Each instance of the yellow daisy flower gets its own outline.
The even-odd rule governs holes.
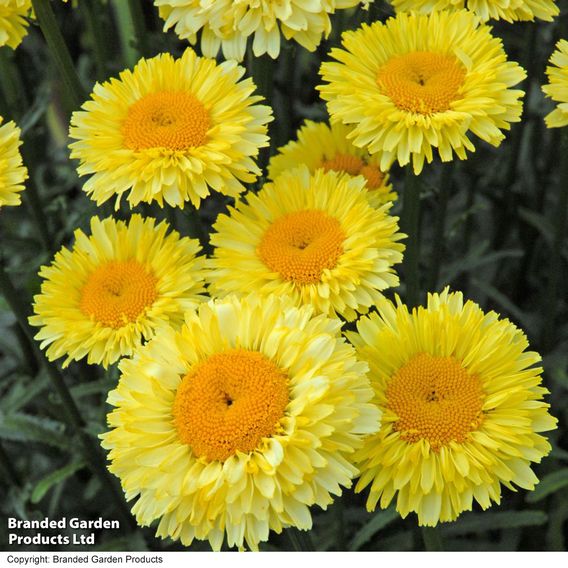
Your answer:
[[[550,128],[555,127],[562,127],[568,125],[568,41],[562,39],[557,42],[555,50],[548,61],[552,64],[546,68],[546,73],[549,79],[549,84],[542,86],[543,92],[554,101],[558,103],[557,108],[548,114],[545,118],[546,125]]]
[[[378,155],[372,156],[365,150],[356,147],[347,139],[350,129],[341,123],[337,123],[330,126],[325,123],[318,123],[308,120],[297,132],[297,141],[292,141],[278,150],[278,153],[271,158],[268,168],[269,178],[273,180],[284,171],[293,169],[301,164],[305,164],[313,174],[319,167],[327,171],[331,170],[353,176],[362,175],[366,181],[366,186],[370,200],[374,206],[379,206],[389,201],[395,200],[397,196],[389,182],[389,175],[380,169]]]
[[[3,119],[0,115],[0,207],[5,206],[15,206],[21,203],[20,193],[24,188],[24,182],[28,177],[28,173],[26,168],[23,163],[19,148],[22,143],[20,139],[20,130],[12,121],[2,125]]]
[[[290,295],[297,305],[312,304],[318,312],[330,315],[339,314],[350,320],[363,313],[381,297],[380,291],[399,284],[399,279],[392,267],[401,262],[404,245],[398,242],[404,235],[398,233],[398,218],[388,215],[392,202],[375,210],[367,199],[364,177],[353,178],[319,170],[312,176],[305,165],[290,172],[284,172],[272,183],[267,183],[258,194],[247,193],[247,203],[240,201],[225,215],[220,215],[214,226],[216,233],[211,235],[211,243],[216,247],[210,262],[211,295],[223,296],[230,293],[244,294],[254,291],[264,294]]]
[[[159,14],[165,20],[164,31],[174,28],[177,35],[193,44],[197,43],[197,35],[201,30],[201,49],[205,56],[216,57],[221,47],[225,58],[242,61],[245,55],[248,39],[252,37],[252,49],[255,56],[260,56],[266,53],[275,60],[279,56],[281,44],[281,34],[287,40],[292,39],[310,51],[314,51],[324,37],[328,36],[331,30],[330,15],[338,9],[344,9],[362,4],[367,8],[371,0],[311,0],[307,2],[303,0],[242,0],[236,1],[228,0],[154,0],[154,4],[159,8]]]
[[[41,287],[41,293],[34,298],[34,315],[29,320],[31,324],[41,328],[35,337],[41,344],[50,360],[66,356],[63,366],[87,356],[88,362],[102,364],[105,368],[124,356],[130,356],[142,341],[151,338],[160,326],[179,326],[183,321],[185,311],[192,309],[203,299],[204,259],[196,256],[201,248],[197,240],[182,237],[176,232],[167,233],[169,226],[164,221],[156,226],[154,219],[133,215],[128,223],[110,218],[102,220],[96,217],[91,218],[91,237],[79,230],[75,231],[75,243],[72,250],[63,247],[50,266],[43,266],[39,274],[44,280]]]
[[[260,173],[253,159],[268,141],[266,124],[272,119],[270,107],[255,104],[262,98],[252,95],[256,87],[251,79],[240,80],[246,70],[231,61],[218,65],[215,61],[198,57],[190,48],[177,60],[168,54],[141,60],[132,71],[123,71],[118,79],[96,85],[89,101],[71,119],[70,137],[78,141],[71,144],[71,157],[80,160],[79,175],[92,175],[83,188],[99,204],[117,195],[117,205],[123,193],[128,192],[128,201],[133,206],[139,203],[156,201],[161,205],[183,206],[184,202],[191,201],[196,208],[212,189],[236,198],[244,189],[243,182],[253,182]]]
[[[252,295],[240,300],[233,297],[200,305],[198,311],[188,312],[182,330],[166,330],[140,349],[132,359],[120,361],[121,376],[117,389],[109,393],[108,403],[116,407],[107,417],[111,431],[101,436],[103,448],[109,449],[110,471],[119,477],[128,500],[138,498],[132,510],[142,527],[160,518],[156,536],[176,538],[189,547],[194,539],[208,540],[214,549],[220,549],[226,535],[227,545],[257,549],[259,543],[268,539],[270,529],[278,533],[291,526],[307,531],[313,526],[309,507],[316,505],[325,509],[358,472],[350,461],[353,451],[361,446],[363,436],[378,431],[380,415],[377,408],[369,402],[373,395],[366,375],[367,365],[357,360],[353,349],[340,335],[341,322],[321,316],[314,317],[310,306],[296,308],[287,298]]]
[[[549,405],[541,400],[548,391],[541,386],[540,355],[526,350],[528,343],[525,335],[509,321],[492,312],[486,314],[472,301],[464,303],[462,293],[450,293],[447,288],[443,293],[429,295],[427,308],[420,307],[411,312],[397,299],[397,306],[383,298],[377,305],[378,311],[358,321],[358,333],[348,334],[360,357],[370,363],[370,374],[375,393],[375,401],[383,413],[381,431],[375,436],[369,437],[356,459],[362,473],[355,490],[360,491],[370,485],[367,509],[372,512],[378,503],[385,509],[396,495],[397,510],[404,518],[411,512],[417,512],[419,525],[433,526],[440,522],[455,520],[461,512],[471,510],[473,499],[484,509],[501,500],[501,484],[514,491],[514,484],[530,491],[538,481],[530,466],[548,454],[551,448],[547,439],[538,433],[556,428],[556,419],[548,414]]]
[[[7,45],[13,49],[20,45],[23,38],[27,33],[27,29],[28,23],[26,18],[31,14],[31,0],[0,0],[0,47]]]
[[[404,11],[414,11],[424,14],[446,9],[461,9],[466,8],[475,13],[483,22],[492,19],[502,19],[509,22],[518,21],[534,21],[535,18],[551,22],[559,13],[559,9],[556,5],[555,0],[389,0],[397,12]]]
[[[467,151],[475,151],[468,132],[497,147],[504,138],[503,130],[510,130],[510,123],[520,121],[523,91],[510,89],[527,76],[517,63],[508,61],[500,39],[493,37],[489,26],[481,24],[473,13],[461,10],[453,12],[437,12],[427,15],[402,13],[384,23],[378,22],[343,34],[344,49],[333,49],[330,54],[338,62],[324,62],[320,71],[327,84],[318,87],[328,106],[332,121],[354,126],[349,136],[357,147],[364,147],[372,154],[381,153],[380,166],[384,172],[395,159],[403,166],[412,161],[416,175],[423,169],[424,160],[432,162],[434,147],[443,161],[451,161],[454,153],[461,159],[465,159]]]

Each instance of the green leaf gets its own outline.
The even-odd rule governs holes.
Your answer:
[[[526,208],[520,207],[519,210],[519,218],[523,220],[538,231],[544,239],[548,246],[552,246],[554,240],[554,236],[549,219],[543,215]]]
[[[82,460],[73,462],[53,472],[39,481],[32,491],[31,500],[32,503],[38,503],[52,487],[64,481],[76,472],[84,467],[85,467],[85,462]]]
[[[86,396],[104,394],[106,399],[107,392],[116,386],[114,382],[105,377],[105,378],[95,381],[84,383],[71,387],[71,391],[74,398],[77,399]]]
[[[546,524],[548,518],[547,514],[542,511],[495,511],[493,512],[471,513],[462,516],[455,522],[443,528],[443,534],[449,536],[461,535],[471,533],[481,533],[492,530],[497,530],[510,529],[531,526],[537,526]]]
[[[0,439],[4,439],[12,441],[29,442],[35,442],[42,443],[66,450],[68,450],[68,440],[64,433],[64,426],[60,423],[46,418],[42,418],[22,413],[16,413],[2,416],[0,412]]]
[[[502,308],[508,312],[509,316],[515,320],[515,323],[520,324],[523,329],[531,329],[531,323],[528,319],[526,313],[520,309],[506,296],[489,283],[473,277],[470,283],[484,293]]]
[[[394,508],[376,512],[373,516],[355,535],[349,546],[349,550],[355,551],[360,549],[382,529],[399,517],[399,515]]]
[[[523,251],[519,249],[513,249],[490,252],[486,253],[488,246],[487,241],[482,241],[465,255],[453,262],[448,263],[442,274],[444,282],[451,282],[458,276],[463,273],[471,272],[478,269],[483,266],[494,264],[503,259],[510,258],[518,258],[523,255]]]
[[[553,443],[552,444],[552,449],[550,453],[550,458],[554,458],[559,460],[568,461],[568,451],[562,449],[558,447]]]
[[[22,408],[47,388],[48,384],[47,376],[42,373],[30,380],[26,380],[20,379],[3,395],[0,401],[0,408],[4,410],[7,414],[12,414]]]
[[[50,99],[49,87],[45,84],[40,86],[36,96],[30,108],[26,112],[20,121],[19,125],[23,136],[24,135],[31,131],[43,117],[47,111]]]
[[[397,552],[412,551],[415,545],[413,531],[408,530],[406,531],[397,532],[385,538],[381,538],[380,544],[377,548],[383,551],[390,551]]]
[[[527,502],[532,503],[540,501],[552,494],[568,486],[568,468],[563,468],[563,469],[555,471],[543,477],[542,479],[533,492],[527,494],[526,499]]]
[[[542,366],[546,371],[547,376],[560,385],[564,389],[568,389],[568,342],[564,341],[558,343],[554,350],[543,356]],[[561,334],[565,334],[568,330],[563,330],[558,333]]]

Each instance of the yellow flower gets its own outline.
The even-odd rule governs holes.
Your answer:
[[[151,338],[160,326],[179,326],[183,321],[185,311],[192,309],[203,299],[204,259],[195,256],[201,250],[198,241],[180,237],[177,232],[167,233],[169,227],[165,221],[156,226],[154,219],[133,215],[128,223],[108,218],[102,221],[96,217],[91,218],[91,237],[79,230],[75,231],[75,242],[72,251],[64,247],[57,255],[51,265],[42,267],[39,275],[44,278],[40,294],[35,296],[34,314],[29,323],[42,328],[36,335],[51,361],[66,355],[65,366],[71,361],[88,357],[88,362],[102,364],[105,368],[123,356],[130,356],[142,341]]]
[[[0,117],[0,208],[5,205],[12,206],[19,205],[21,201],[19,193],[24,189],[24,182],[28,177],[28,173],[26,168],[23,164],[22,157],[19,150],[21,144],[20,135],[20,130],[12,121],[2,125],[3,119],[4,118]]]
[[[340,123],[329,125],[325,123],[318,123],[307,120],[297,133],[297,141],[292,141],[278,150],[278,154],[272,157],[268,166],[269,178],[273,180],[284,171],[293,169],[304,163],[313,174],[319,167],[327,171],[331,170],[353,176],[362,175],[366,181],[366,186],[370,200],[374,206],[379,206],[389,201],[395,200],[397,196],[389,182],[389,175],[380,169],[378,156],[370,156],[367,151],[356,147],[347,139],[350,129]]]
[[[323,37],[327,37],[331,30],[330,15],[339,9],[350,8],[362,3],[367,7],[372,0],[321,0],[268,0],[235,0],[154,0],[154,4],[159,8],[159,14],[165,20],[164,31],[173,28],[179,37],[196,45],[198,33],[201,29],[201,50],[207,57],[216,57],[221,47],[225,58],[242,61],[245,55],[248,39],[252,37],[252,51],[257,57],[266,53],[275,60],[279,56],[281,45],[281,34],[286,40],[293,39],[310,51],[314,51]]]
[[[399,280],[392,267],[402,260],[403,245],[398,242],[404,236],[398,232],[397,218],[388,215],[392,202],[375,210],[366,197],[365,182],[361,176],[353,178],[319,170],[312,176],[304,166],[282,174],[272,183],[266,184],[258,194],[247,194],[247,203],[240,201],[225,215],[220,215],[214,226],[216,233],[211,235],[211,243],[216,247],[210,263],[210,293],[221,296],[231,293],[244,294],[253,291],[265,294],[291,295],[296,305],[312,304],[318,312],[330,315],[339,314],[352,321],[359,312],[363,313],[381,297],[380,291],[398,284]]]
[[[446,9],[461,9],[466,8],[475,13],[483,22],[492,19],[502,19],[509,22],[518,21],[532,21],[536,18],[546,21],[550,21],[559,14],[559,10],[554,0],[425,0],[389,0],[397,12],[404,11],[414,11],[424,14]]]
[[[381,153],[380,168],[386,170],[395,159],[403,166],[412,161],[415,173],[419,174],[425,161],[432,162],[434,147],[443,161],[451,161],[454,153],[461,159],[466,159],[466,150],[473,151],[474,147],[468,136],[469,132],[497,147],[504,138],[503,130],[510,130],[510,123],[520,121],[523,91],[510,89],[525,78],[525,72],[517,63],[508,62],[500,39],[492,37],[490,27],[480,24],[473,13],[462,10],[454,12],[436,12],[428,16],[402,13],[384,23],[379,22],[343,34],[344,49],[333,49],[330,54],[338,62],[323,62],[321,75],[329,83],[319,87],[322,96],[327,102],[332,121],[354,126],[350,136],[355,145],[366,149],[372,154]]]
[[[356,459],[361,471],[357,492],[370,485],[367,507],[372,512],[378,502],[385,509],[396,495],[397,509],[403,517],[416,511],[419,524],[433,526],[440,522],[455,520],[462,511],[471,510],[473,499],[484,509],[501,499],[501,485],[515,491],[513,484],[530,491],[538,481],[530,466],[548,454],[551,448],[546,438],[538,433],[556,428],[556,419],[548,414],[549,405],[541,400],[548,391],[541,386],[541,368],[533,366],[540,362],[538,353],[527,351],[528,343],[524,334],[510,322],[493,312],[484,314],[478,305],[470,301],[464,304],[462,293],[450,293],[447,288],[442,294],[429,294],[427,308],[420,307],[411,313],[397,300],[397,306],[384,299],[377,304],[378,312],[358,321],[358,333],[348,334],[361,359],[370,363],[370,378],[375,391],[375,401],[383,413],[381,429],[377,435],[369,437]]]
[[[71,144],[71,157],[80,159],[79,175],[95,174],[84,184],[84,189],[99,205],[116,194],[118,203],[123,193],[129,192],[127,199],[132,206],[142,202],[165,202],[173,206],[182,206],[189,199],[196,208],[212,189],[236,198],[244,189],[242,182],[253,182],[260,173],[253,159],[268,141],[266,124],[271,120],[271,108],[256,104],[261,98],[252,94],[256,88],[251,79],[240,80],[245,70],[231,61],[219,65],[214,61],[198,57],[189,49],[177,60],[167,53],[147,60],[142,59],[133,70],[123,71],[117,79],[95,86],[91,99],[83,105],[83,110],[74,113],[71,120],[70,137],[78,141]]]
[[[546,68],[546,73],[549,79],[549,84],[542,86],[543,92],[554,101],[558,103],[557,108],[548,114],[545,118],[546,125],[550,128],[553,127],[562,127],[568,125],[568,41],[564,40],[559,40],[555,50],[548,61],[552,64]]]
[[[103,448],[109,449],[110,471],[119,477],[128,501],[139,497],[132,510],[142,527],[160,518],[156,536],[176,538],[189,547],[194,539],[208,540],[214,549],[220,549],[226,534],[228,546],[257,548],[259,543],[268,539],[270,529],[278,533],[290,526],[308,531],[313,526],[309,507],[316,505],[325,509],[358,472],[350,461],[353,451],[362,445],[362,436],[378,431],[380,415],[377,408],[369,403],[373,395],[366,375],[367,366],[356,359],[353,348],[340,336],[340,321],[313,315],[310,307],[295,308],[287,298],[250,296],[238,301],[234,296],[200,305],[198,311],[188,312],[182,331],[166,330],[140,349],[132,359],[120,361],[121,375],[117,389],[109,394],[108,403],[116,407],[107,417],[111,431],[101,436]]]
[[[20,44],[23,38],[27,33],[27,29],[28,23],[26,19],[30,14],[31,10],[31,0],[0,0],[0,47],[7,45],[14,49]]]

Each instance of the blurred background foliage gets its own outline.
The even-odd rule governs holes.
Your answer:
[[[559,429],[552,433],[553,453],[535,468],[541,482],[534,493],[503,491],[502,504],[482,513],[478,508],[441,528],[446,550],[566,550],[568,532],[568,312],[566,286],[568,247],[562,231],[561,189],[567,182],[567,157],[560,146],[560,129],[547,129],[542,118],[553,107],[542,95],[546,64],[558,38],[568,38],[568,1],[560,2],[561,16],[553,23],[493,23],[494,33],[502,38],[508,55],[528,71],[523,119],[498,149],[479,142],[468,161],[428,165],[422,174],[421,269],[423,300],[427,291],[438,291],[448,284],[486,309],[493,309],[525,330],[532,346],[544,359],[544,382],[551,392],[552,414],[559,419]],[[37,24],[31,21],[29,33],[17,51],[0,47],[0,115],[21,125],[24,140],[23,155],[31,176],[20,207],[6,207],[0,213],[1,260],[28,311],[40,284],[37,272],[62,245],[71,245],[75,228],[87,229],[91,215],[126,217],[132,212],[124,206],[114,213],[114,202],[98,207],[84,194],[66,145],[70,112],[74,110]],[[19,326],[5,299],[0,297],[0,550],[16,550],[7,544],[7,516],[24,519],[59,518],[120,518],[113,498],[88,467],[80,451],[81,442],[62,419],[64,409],[31,342]],[[51,3],[85,91],[134,64],[141,57],[166,51],[179,56],[188,44],[161,30],[163,25],[151,0],[77,0],[67,5],[57,0]],[[263,62],[263,77],[258,77],[258,62],[250,56],[246,64],[269,97],[276,119],[271,126],[272,152],[292,138],[304,119],[325,120],[328,116],[315,88],[319,82],[318,69],[330,48],[340,43],[341,30],[357,28],[368,16],[362,9],[343,10],[333,18],[333,33],[313,54],[288,42],[276,63]],[[347,491],[330,509],[314,511],[313,547],[317,550],[423,550],[424,545],[414,517],[402,520],[393,508],[370,515],[365,510],[363,497]],[[106,394],[119,380],[116,365],[107,372],[81,362],[72,364],[62,373],[85,421],[84,434],[98,444],[97,435],[105,430]],[[228,200],[215,194],[198,210],[174,210],[145,205],[132,211],[167,219],[178,231],[199,238],[207,252],[209,227]],[[154,538],[154,528],[142,529],[123,521],[119,531],[103,531],[94,550],[183,550],[180,544]],[[286,533],[272,536],[264,550],[286,550],[294,547]],[[391,171],[394,187],[404,199],[404,174],[397,166]],[[392,12],[382,0],[377,13],[385,20]],[[443,232],[438,218],[444,207],[447,215]],[[405,294],[404,281],[400,288],[386,295]],[[207,544],[196,543],[191,549],[208,550]]]

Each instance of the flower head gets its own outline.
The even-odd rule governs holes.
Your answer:
[[[196,240],[181,237],[175,232],[167,234],[169,226],[164,221],[156,226],[154,219],[133,215],[128,223],[109,218],[102,220],[96,217],[91,218],[91,237],[79,230],[75,231],[75,243],[71,251],[65,247],[56,255],[52,265],[41,267],[40,276],[44,278],[40,294],[35,296],[34,315],[30,319],[30,323],[41,328],[35,338],[41,342],[41,348],[47,347],[47,355],[50,361],[66,355],[64,365],[87,356],[89,363],[100,363],[106,367],[123,356],[130,356],[144,339],[150,339],[161,326],[179,326],[183,321],[185,311],[192,309],[204,298],[204,260],[196,256],[201,247]]]
[[[491,19],[501,19],[509,22],[518,21],[533,21],[537,18],[546,21],[550,21],[559,14],[559,9],[556,5],[555,0],[389,0],[397,12],[406,11],[414,11],[424,14],[446,9],[460,9],[467,8],[483,21]]]
[[[435,526],[439,521],[454,521],[460,513],[471,509],[473,499],[484,509],[501,499],[501,485],[514,490],[513,484],[526,489],[533,489],[538,480],[531,469],[531,462],[538,462],[551,451],[550,443],[539,433],[556,428],[556,420],[548,414],[548,405],[541,399],[549,392],[541,386],[541,369],[534,366],[541,360],[538,354],[527,350],[528,344],[525,335],[509,321],[492,312],[486,314],[472,301],[464,303],[462,293],[450,293],[447,288],[442,294],[430,294],[426,308],[420,307],[411,312],[399,302],[395,305],[383,298],[377,305],[378,312],[358,321],[358,333],[348,334],[361,358],[369,363],[371,381],[375,391],[375,402],[383,412],[382,427],[377,435],[369,437],[356,458],[362,472],[356,490],[371,486],[366,508],[373,511],[378,503],[385,509],[396,495],[397,510],[404,517],[416,511],[419,524]]]
[[[327,37],[331,30],[330,14],[339,9],[350,8],[362,3],[366,6],[374,0],[312,0],[308,2],[303,0],[224,0],[154,0],[154,4],[159,7],[159,14],[165,21],[164,30],[173,28],[179,37],[188,40],[194,45],[197,41],[197,35],[201,30],[201,47],[204,54],[209,57],[216,57],[221,46],[226,59],[244,60],[248,40],[252,37],[252,47],[254,55],[258,57],[266,53],[274,59],[279,56],[281,45],[281,34],[286,40],[293,39],[308,50],[314,51],[323,37]]]
[[[153,339],[138,351],[133,359],[120,362],[121,375],[117,389],[109,394],[108,402],[116,408],[107,416],[111,430],[102,436],[104,448],[109,449],[110,471],[119,477],[128,500],[139,498],[132,509],[139,523],[145,526],[160,518],[157,535],[180,540],[186,546],[196,539],[209,541],[214,549],[220,548],[226,535],[228,545],[256,549],[260,542],[267,540],[270,532],[293,526],[306,531],[311,528],[310,506],[317,505],[325,509],[358,472],[348,459],[361,444],[361,436],[378,431],[380,412],[368,402],[373,397],[366,374],[366,364],[356,360],[353,349],[340,335],[340,321],[313,315],[310,307],[295,308],[288,298],[251,296],[238,300],[234,297],[199,305],[199,310],[187,313],[186,322],[179,332],[168,330]]]
[[[392,203],[373,209],[367,198],[364,178],[340,175],[335,172],[319,170],[313,175],[304,166],[280,175],[257,194],[247,193],[247,202],[240,201],[225,215],[219,215],[210,241],[215,247],[209,275],[211,293],[221,296],[231,293],[246,294],[252,290],[265,294],[290,295],[297,305],[312,304],[318,312],[331,315],[338,314],[353,320],[358,312],[364,312],[381,296],[380,291],[398,284],[398,278],[392,267],[401,261],[404,247],[399,241],[404,236],[398,232],[397,218],[388,215]]]
[[[7,205],[12,207],[21,203],[20,193],[24,188],[24,182],[28,177],[27,169],[23,164],[22,157],[19,150],[21,144],[20,135],[20,130],[12,121],[2,125],[3,120],[0,116],[0,207]]]
[[[427,15],[402,13],[384,23],[378,22],[343,34],[343,49],[332,49],[331,56],[337,61],[322,63],[321,74],[328,83],[319,87],[322,96],[327,102],[332,121],[353,126],[349,137],[356,146],[367,149],[371,154],[381,153],[380,166],[385,171],[395,159],[403,166],[412,160],[415,173],[420,173],[425,160],[431,163],[436,148],[443,162],[452,160],[454,153],[462,160],[474,147],[468,136],[469,132],[497,147],[504,138],[503,130],[510,130],[510,123],[520,121],[523,91],[510,89],[525,78],[525,71],[516,63],[508,61],[500,39],[493,37],[489,26],[481,24],[473,13],[461,10],[454,12],[437,12]]]
[[[71,157],[80,159],[79,175],[93,174],[83,188],[99,204],[114,196],[119,200],[128,191],[128,201],[133,206],[141,202],[165,202],[173,206],[182,206],[188,200],[198,207],[202,198],[208,196],[211,189],[235,197],[244,190],[243,182],[252,182],[260,172],[253,159],[268,141],[266,124],[272,119],[269,107],[255,104],[262,98],[252,94],[256,88],[251,79],[240,80],[245,70],[233,62],[225,62],[219,65],[215,61],[198,57],[190,48],[177,60],[168,54],[141,60],[132,71],[123,71],[118,79],[96,85],[90,100],[72,115],[70,137],[78,141],[71,144]]]
[[[545,117],[545,122],[548,127],[560,127],[568,125],[568,41],[564,40],[559,40],[554,51],[549,60],[550,64],[547,68],[546,73],[550,82],[542,87],[543,92],[554,101],[559,103],[556,108]]]
[[[318,123],[307,120],[297,133],[297,141],[292,141],[278,150],[278,154],[272,157],[268,166],[269,178],[273,180],[284,171],[293,169],[304,163],[312,173],[321,168],[327,171],[331,170],[353,176],[362,175],[366,181],[366,187],[370,201],[376,206],[395,200],[397,196],[389,182],[389,175],[381,170],[379,166],[379,157],[369,155],[367,151],[356,147],[349,141],[348,136],[350,129],[340,123],[329,125],[325,123]]]
[[[27,29],[28,23],[26,19],[31,14],[31,0],[0,0],[0,47],[6,45],[14,49],[20,44],[23,38],[27,33]]]

